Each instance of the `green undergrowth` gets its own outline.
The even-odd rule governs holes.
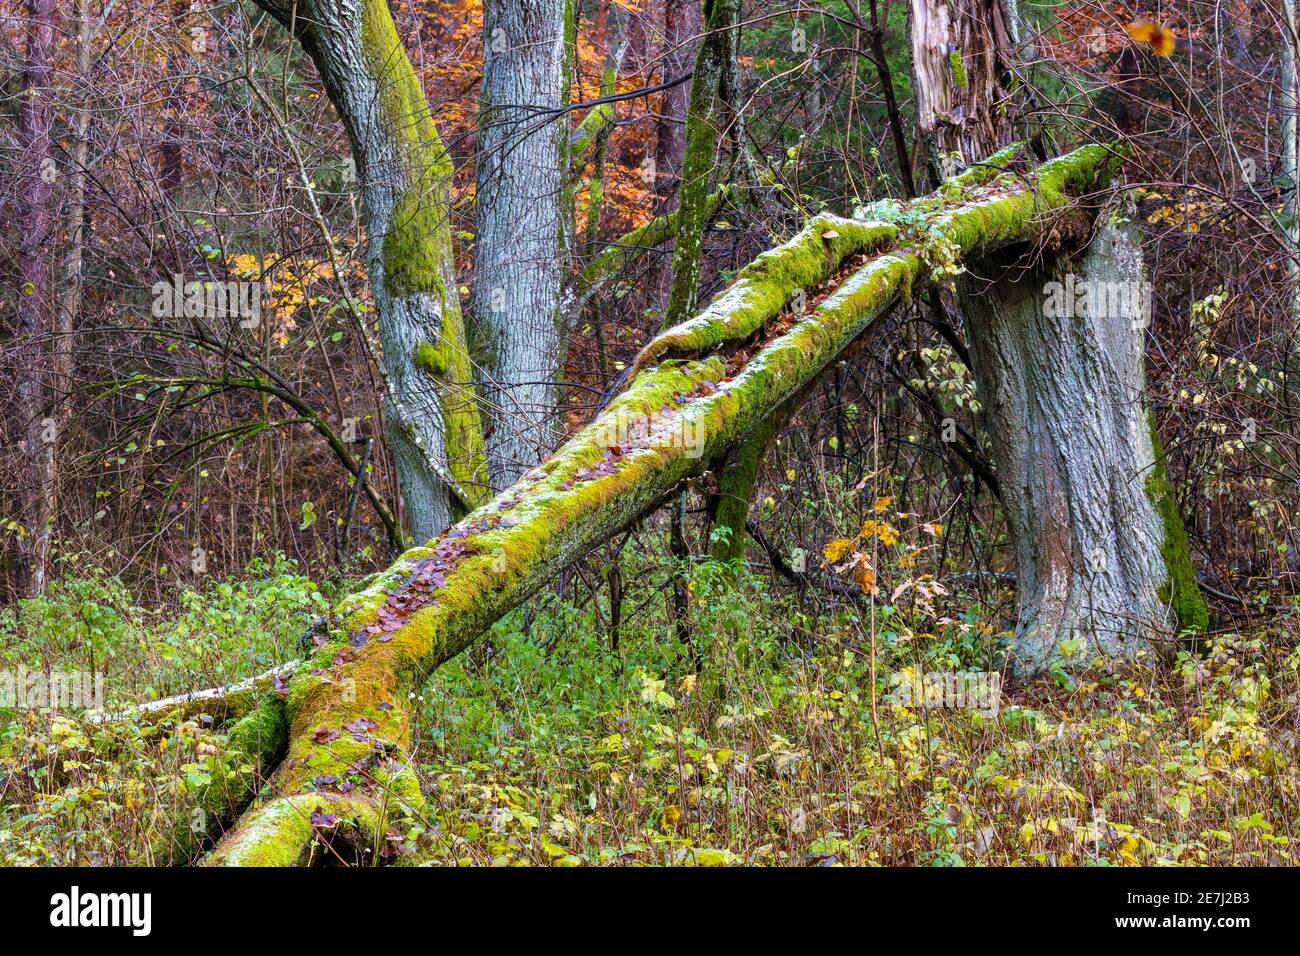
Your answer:
[[[518,614],[494,631],[490,658],[462,658],[441,670],[424,694],[418,739],[432,826],[408,833],[409,858],[432,864],[1121,865],[1295,862],[1296,740],[1270,725],[1297,702],[1297,655],[1268,638],[1229,637],[1166,668],[1132,665],[1071,688],[1010,688],[998,714],[902,706],[899,683],[919,671],[982,669],[992,627],[972,598],[936,596],[932,615],[883,604],[876,611],[876,682],[872,683],[870,616],[858,607],[816,608],[797,595],[774,593],[762,579],[709,561],[691,566],[693,636],[707,645],[698,676],[689,646],[673,637],[663,610],[625,622],[616,654],[594,618],[553,597],[527,622]],[[654,577],[657,562],[636,572]]]
[[[1254,633],[1223,635],[1162,665],[1130,664],[1068,683],[1005,687],[997,713],[910,702],[900,694],[917,673],[985,670],[992,658],[1010,594],[975,595],[923,573],[922,551],[943,526],[895,512],[883,496],[863,514],[837,513],[809,568],[878,591],[874,605],[770,580],[765,564],[724,564],[698,557],[674,566],[662,528],[649,527],[623,554],[625,597],[616,650],[612,644],[604,559],[531,601],[492,628],[490,641],[443,666],[413,702],[412,759],[428,802],[419,813],[362,849],[361,857],[413,865],[973,865],[1294,864],[1299,780],[1291,718],[1300,702],[1293,619]],[[220,807],[202,801],[213,780],[242,778],[253,770],[225,738],[231,730],[197,716],[151,726],[129,721],[94,725],[75,713],[9,712],[0,716],[0,863],[13,865],[158,863],[166,835],[201,808],[219,815]],[[311,619],[316,601],[307,599],[277,620],[278,637],[245,625],[244,658],[278,648]],[[677,567],[688,579],[690,636],[672,624],[670,576]],[[232,594],[257,595],[288,586],[275,575],[230,584]],[[73,650],[50,633],[45,644],[50,665],[71,666]],[[139,657],[140,679],[162,685],[165,661]],[[215,587],[204,593],[209,621],[232,599]],[[56,590],[51,605],[67,602],[83,583]],[[46,619],[72,626],[68,607]],[[869,555],[871,575],[854,562]],[[201,843],[180,858],[197,860]]]
[[[0,670],[49,669],[103,673],[106,706],[111,708],[242,680],[296,656],[296,642],[312,621],[330,606],[321,587],[300,573],[295,562],[279,554],[253,560],[241,574],[208,580],[186,574],[188,583],[178,585],[161,607],[136,600],[121,581],[77,559],[67,558],[47,597],[22,602],[18,608],[0,609]]]
[[[265,720],[254,715],[222,725],[220,715],[92,722],[79,706],[31,707],[0,699],[0,865],[85,865],[184,862],[203,849],[198,835],[220,831],[221,818],[230,812],[227,798],[244,793],[257,770],[247,752],[283,747],[282,711],[264,707]],[[298,639],[329,604],[319,588],[280,554],[252,562],[241,575],[177,588],[166,607],[149,606],[135,600],[121,581],[69,559],[47,597],[0,611],[0,674],[102,673],[104,710],[113,713],[135,703],[242,680],[298,655]]]

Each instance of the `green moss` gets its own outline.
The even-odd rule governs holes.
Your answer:
[[[674,327],[652,340],[637,358],[634,373],[669,356],[699,355],[725,342],[746,339],[783,310],[799,289],[807,295],[853,254],[884,245],[897,237],[897,226],[876,222],[860,222],[829,215],[817,216],[791,240],[758,256],[738,274],[736,281],[702,313]]]
[[[437,301],[442,321],[437,342],[421,344],[413,360],[438,384],[449,470],[472,508],[486,498],[488,487],[486,458],[481,417],[473,386],[473,370],[457,291],[446,288],[444,275],[451,275],[450,186],[455,167],[438,134],[419,78],[411,65],[384,0],[362,0],[360,41],[370,75],[377,78],[381,103],[376,115],[395,151],[396,169],[384,172],[403,181],[381,249],[385,289],[394,299],[423,293]]]
[[[273,693],[265,694],[256,708],[237,721],[226,737],[225,753],[208,757],[206,769],[212,779],[195,793],[193,808],[177,820],[165,842],[155,846],[155,857],[160,864],[167,865],[188,862],[203,846],[220,824],[234,818],[242,808],[252,800],[259,782],[280,760],[287,744],[288,728],[285,704]]]
[[[613,123],[615,114],[612,103],[597,104],[590,110],[576,129],[570,143],[571,154],[575,165],[586,161],[587,155],[597,138]]]
[[[239,720],[226,735],[229,748],[270,762],[275,760],[282,754],[287,743],[288,725],[284,702],[275,694],[271,693],[264,696],[256,709]]]
[[[436,192],[430,193],[427,180],[421,179],[405,190],[394,207],[392,221],[382,243],[382,257],[386,287],[390,294],[400,297],[421,293],[435,297],[445,309],[447,299],[440,273],[441,257],[447,253],[439,247],[439,226],[444,218]]]
[[[310,817],[313,797],[303,795],[298,797],[280,798],[256,811],[236,828],[237,839],[230,839],[213,853],[207,863],[214,866],[294,866],[304,857],[312,832]]]
[[[788,412],[776,411],[764,421],[761,426],[739,444],[726,466],[719,471],[719,499],[714,521],[716,530],[727,529],[728,534],[716,536],[710,553],[714,559],[723,563],[744,558],[748,537],[746,527],[755,483],[762,460],[770,443],[788,418]]]
[[[673,251],[671,283],[663,327],[673,326],[694,314],[697,306],[703,231],[709,215],[708,200],[718,144],[717,114],[727,38],[738,11],[738,3],[733,0],[706,0],[701,14],[705,28],[696,57],[685,117],[685,140],[678,197],[679,222]]]
[[[437,344],[423,343],[417,348],[414,358],[417,367],[434,379],[438,389],[444,427],[444,442],[449,470],[467,499],[468,510],[484,502],[490,494],[485,443],[480,409],[472,379],[472,366],[465,341],[463,324],[458,311],[454,319],[444,314],[443,337]]]
[[[385,134],[397,152],[396,162],[406,181],[394,207],[393,219],[381,243],[386,285],[395,297],[424,292],[437,298],[448,308],[442,274],[450,260],[449,187],[454,170],[449,154],[437,133],[420,80],[411,65],[384,0],[363,0],[361,14],[361,43],[369,74],[376,77],[381,108],[376,111],[377,122],[386,124]]]
[[[672,240],[679,230],[682,217],[680,207],[665,215],[656,217],[643,225],[627,233],[611,244],[592,260],[582,273],[583,285],[588,286],[622,272],[629,258],[648,249],[654,249]],[[729,184],[718,188],[709,195],[707,202],[707,215],[711,215],[727,202],[733,201],[744,192],[741,187]]]
[[[1202,632],[1208,629],[1210,620],[1208,606],[1200,589],[1190,555],[1189,541],[1164,467],[1163,450],[1158,437],[1153,413],[1148,412],[1148,422],[1155,461],[1145,484],[1145,489],[1161,520],[1163,537],[1161,549],[1168,578],[1159,591],[1160,598],[1173,611],[1180,630]]]
[[[968,88],[969,83],[960,49],[954,49],[949,53],[948,58],[951,74],[953,84],[957,89],[964,90]]]

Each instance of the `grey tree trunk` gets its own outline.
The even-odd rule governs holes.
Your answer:
[[[1149,290],[1135,228],[1122,220],[1106,222],[1078,265],[1059,263],[1051,270],[1003,274],[990,262],[971,270],[995,281],[962,278],[963,298],[980,396],[984,404],[1017,561],[1019,614],[1013,638],[1013,670],[1026,674],[1043,673],[1064,655],[1078,662],[1101,657],[1132,657],[1178,625],[1204,628],[1207,617],[1188,558],[1186,536],[1171,498],[1144,394],[1143,331],[1150,319]]]
[[[260,5],[292,30],[312,58],[351,139],[361,187],[368,240],[368,270],[377,313],[388,389],[387,426],[411,533],[417,541],[426,541],[484,498],[487,489],[482,460],[482,433],[457,289],[450,234],[449,197],[452,163],[434,125],[420,81],[412,68],[384,0],[258,0]]]
[[[86,199],[88,182],[87,165],[89,158],[90,100],[88,88],[92,61],[92,47],[95,31],[89,8],[89,0],[74,0],[72,18],[77,47],[75,62],[75,79],[82,98],[71,124],[72,141],[69,150],[68,195],[65,217],[68,235],[68,247],[63,266],[64,285],[59,296],[58,337],[55,343],[55,387],[60,395],[60,427],[65,426],[70,413],[66,398],[71,389],[72,357],[72,340],[83,291]]]
[[[62,263],[62,287],[59,291],[53,358],[51,416],[56,423],[56,441],[51,451],[57,457],[58,444],[71,422],[72,412],[70,397],[73,386],[73,337],[77,326],[84,286],[84,251],[86,243],[86,202],[87,198],[91,104],[90,92],[93,42],[97,32],[89,8],[89,0],[73,0],[72,33],[76,40],[75,79],[81,99],[70,125],[71,143],[68,152],[68,169],[66,179],[66,209],[63,216],[67,231],[67,250]],[[56,465],[50,473],[50,506],[58,513],[60,490]]]
[[[998,277],[991,283],[964,278],[959,295],[1018,566],[1018,617],[1010,651],[1013,670],[1028,675],[1042,673],[1064,657],[1130,657],[1151,646],[1150,640],[1179,626],[1202,629],[1209,619],[1188,557],[1186,535],[1167,484],[1143,390],[1143,330],[1150,319],[1149,292],[1136,233],[1114,221],[1104,223],[1079,266],[1055,263],[1050,271]],[[910,40],[918,120],[925,141],[932,179],[941,179],[1013,142],[1016,15],[1012,0],[911,0]],[[991,262],[972,269],[977,276],[998,276]],[[1102,293],[1099,306],[1076,295],[1098,290]]]
[[[23,155],[23,182],[19,213],[22,227],[20,254],[21,283],[17,324],[22,353],[17,394],[24,427],[24,443],[30,464],[18,481],[25,534],[20,540],[25,589],[30,596],[45,593],[50,541],[50,523],[55,482],[57,426],[48,416],[49,345],[54,329],[54,299],[49,268],[53,235],[53,185],[59,172],[51,154],[52,55],[55,17],[53,0],[27,0],[27,44],[20,118],[20,133]]]
[[[1282,15],[1281,48],[1280,147],[1283,178],[1294,187],[1300,184],[1300,138],[1297,134],[1300,109],[1300,72],[1297,68],[1297,47],[1300,43],[1295,0],[1281,0]],[[1300,250],[1300,222],[1296,219],[1300,211],[1300,189],[1292,188],[1287,195],[1284,208],[1285,231],[1293,254],[1287,258],[1287,277],[1292,286],[1291,309],[1292,313],[1291,332],[1295,335],[1296,348],[1300,350],[1300,266],[1295,257],[1296,250]]]
[[[568,102],[571,50],[568,0],[486,0],[484,7],[484,70],[478,135],[475,266],[472,306],[474,350],[482,365],[479,374],[490,425],[487,446],[493,486],[499,489],[510,485],[554,447],[564,349],[561,299],[565,287],[572,225],[568,188],[568,122],[557,111]]]

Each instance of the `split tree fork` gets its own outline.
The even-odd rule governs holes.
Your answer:
[[[889,308],[925,282],[935,254],[1009,267],[1031,247],[1037,259],[1067,254],[1055,245],[1091,235],[1093,215],[1079,203],[1105,187],[1118,163],[1114,149],[1091,145],[1040,167],[998,174],[1011,155],[1007,150],[947,181],[938,193],[909,204],[881,203],[862,222],[819,216],[793,239],[757,258],[708,309],[657,336],[643,351],[623,393],[548,460],[427,546],[413,549],[334,609],[311,654],[287,679],[282,673],[245,696],[253,706],[232,730],[233,771],[215,778],[215,806],[241,806],[257,785],[247,755],[269,774],[270,798],[248,809],[209,857],[217,865],[285,865],[307,860],[322,841],[331,854],[372,852],[390,827],[427,812],[411,761],[409,698],[434,668],[475,643],[492,623],[590,550],[673,496],[682,482],[717,462],[831,364]],[[445,227],[445,191],[445,162],[425,149],[437,140],[413,72],[390,87],[375,82],[400,46],[383,0],[347,0],[319,6],[312,27],[293,26],[317,63],[354,137],[363,170],[394,167],[403,186],[394,192],[388,179],[365,187],[371,236],[377,302],[404,323],[455,314],[439,270],[449,265],[449,247],[423,241]],[[1017,656],[1034,669],[1093,620],[1061,615],[1061,631],[1040,626],[1018,634]],[[1146,602],[1154,616],[1125,640],[1098,644],[1096,649],[1128,656],[1147,648],[1146,636],[1172,625],[1165,603]],[[1145,587],[1170,588],[1176,575],[1165,558],[1177,535],[1166,534],[1161,548],[1149,547]],[[830,293],[791,326],[775,323],[801,292],[823,283]],[[372,128],[385,102],[398,115],[423,117],[413,150],[409,133]],[[1112,389],[1080,413],[1117,429]],[[1155,509],[1163,480],[1153,443],[1149,506]],[[1090,389],[1123,363],[1105,360],[1080,384]],[[1045,551],[1073,556],[1076,534],[1054,537]],[[1052,452],[1074,457],[1075,449],[1048,428]],[[1005,312],[1022,320],[1010,294]],[[926,224],[919,237],[909,230],[920,218]]]

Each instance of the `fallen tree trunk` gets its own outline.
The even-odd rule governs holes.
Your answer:
[[[791,241],[758,257],[706,311],[657,337],[644,349],[626,391],[544,463],[426,547],[413,548],[362,591],[342,601],[331,619],[329,638],[294,675],[287,688],[288,749],[272,783],[277,796],[248,813],[211,853],[210,863],[224,865],[291,865],[307,859],[316,838],[330,843],[330,852],[362,861],[382,841],[390,822],[423,817],[424,803],[410,759],[410,718],[406,703],[433,669],[473,644],[496,619],[535,593],[563,569],[661,503],[685,479],[703,472],[810,382],[894,303],[927,277],[932,263],[990,253],[1014,243],[1047,242],[1085,234],[1089,219],[1074,200],[1106,183],[1119,159],[1111,148],[1089,145],[1027,174],[997,175],[998,156],[952,180],[940,192],[910,204],[882,203],[871,209],[871,222],[820,215]],[[817,304],[801,316],[789,306],[805,300]]]

